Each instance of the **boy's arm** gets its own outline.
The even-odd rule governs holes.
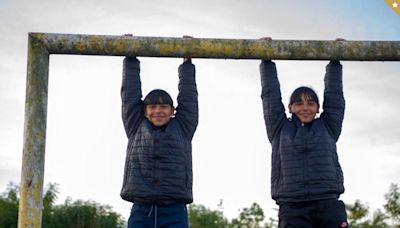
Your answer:
[[[332,61],[326,66],[326,72],[324,80],[325,86],[324,92],[323,113],[321,114],[321,118],[327,126],[333,138],[337,141],[340,135],[342,127],[343,117],[344,119],[345,102],[343,93],[342,74],[342,66],[339,61]]]
[[[261,82],[262,88],[262,92],[261,97],[263,106],[264,118],[267,130],[267,134],[270,142],[272,141],[278,132],[284,122],[286,118],[285,110],[281,100],[280,84],[277,76],[277,72],[275,63],[270,60],[262,60],[260,67]]]
[[[122,108],[122,117],[126,133],[128,137],[132,135],[137,129],[141,121],[144,117],[144,110],[143,106],[141,86],[140,73],[140,64],[139,60],[135,57],[125,57],[123,63],[123,77],[121,90]]]
[[[195,77],[195,68],[194,64],[192,64],[190,59],[188,59],[179,66],[179,82],[178,89],[179,91],[177,99],[178,104],[176,110],[176,114],[175,116],[177,120],[182,127],[186,136],[191,139],[192,139],[198,124],[198,95]]]

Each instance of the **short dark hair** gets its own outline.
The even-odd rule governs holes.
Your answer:
[[[173,108],[173,101],[171,97],[166,91],[159,89],[155,89],[148,93],[144,99],[144,106],[155,104],[168,104],[172,106]]]
[[[302,100],[302,96],[304,95],[308,101],[312,101],[317,103],[319,107],[319,101],[318,97],[316,93],[312,88],[304,86],[303,86],[294,90],[292,94],[291,95],[289,103],[291,105],[294,103],[303,101]]]

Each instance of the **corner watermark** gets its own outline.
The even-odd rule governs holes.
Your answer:
[[[386,3],[396,14],[400,16],[400,0],[384,0]]]

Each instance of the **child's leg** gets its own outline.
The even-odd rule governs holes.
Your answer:
[[[348,225],[346,212],[344,203],[340,200],[322,200],[324,201],[319,201],[318,206],[318,215],[319,227],[328,228],[335,228],[339,227],[342,228],[349,227]]]
[[[157,223],[157,227],[164,228],[189,228],[188,215],[186,204],[175,204],[173,205],[162,207],[158,207],[157,210],[157,218],[158,216]]]
[[[153,228],[154,226],[154,222],[155,218],[153,213],[152,215],[152,210],[153,210],[152,206],[148,206],[137,204],[133,204],[130,216],[128,220],[128,228]]]
[[[279,206],[279,228],[311,228],[316,227],[314,216],[316,212],[315,202],[301,202],[297,203],[285,203]]]

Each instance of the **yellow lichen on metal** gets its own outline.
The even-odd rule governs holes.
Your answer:
[[[177,41],[173,40],[171,41],[173,42],[165,42],[162,40],[159,41],[154,43],[155,44],[150,46],[150,45],[145,43],[146,47],[145,48],[149,49],[149,47],[153,50],[158,50],[162,56],[163,55],[166,54],[171,53],[175,50],[183,52],[183,49],[179,50],[178,48],[177,50]],[[185,42],[180,42],[183,44]],[[182,45],[180,46],[183,47]]]
[[[259,59],[268,58],[272,59],[303,60],[325,60],[334,59],[368,61],[400,61],[400,45],[399,41],[333,41],[276,40],[268,41],[262,40],[238,39],[176,38],[154,37],[112,36],[88,35],[56,34],[34,34],[35,37],[42,39],[51,54],[111,55],[118,56],[132,55],[150,57],[179,57],[190,56],[194,58],[213,58],[236,59]]]
[[[121,41],[123,40],[115,40],[117,41],[106,43],[109,44],[105,46],[106,50],[114,50],[119,53],[123,53],[127,48],[127,44],[129,43],[125,42]],[[99,43],[100,45],[100,42]],[[99,48],[100,50],[100,47]]]
[[[42,187],[43,183],[34,183],[33,181],[30,183],[33,187],[33,192],[28,192],[27,190],[23,191],[21,191],[21,199],[23,194],[24,194],[28,195],[26,197],[28,201],[27,203],[28,207],[24,210],[19,213],[19,220],[18,227],[35,227],[33,228],[41,227],[41,219],[42,221],[41,211],[42,209],[40,205],[39,211],[36,204],[36,202],[41,202],[42,200],[42,190],[41,185]]]
[[[48,73],[49,53],[42,41],[48,37],[40,35],[36,36],[30,36],[28,44],[28,56],[27,81],[25,107],[24,144],[22,162],[20,196],[18,223],[18,227],[41,227],[42,196],[44,169],[44,160],[46,125]]]

